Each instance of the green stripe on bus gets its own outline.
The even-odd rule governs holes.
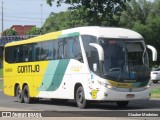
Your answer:
[[[79,32],[73,32],[75,33],[63,34],[65,35],[61,35],[57,38],[63,38],[70,37],[79,36]]]
[[[55,60],[57,61],[53,61],[49,62],[48,67],[45,74],[42,82],[44,84],[38,89],[41,91],[54,91],[58,89],[62,81],[66,70],[69,63],[69,60]]]

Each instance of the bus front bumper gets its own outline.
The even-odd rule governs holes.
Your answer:
[[[142,91],[134,92],[124,92],[110,89],[104,88],[105,89],[98,90],[98,91],[94,96],[92,92],[91,95],[91,96],[89,100],[93,100],[104,101],[125,101],[140,100],[147,100],[149,99],[151,94],[150,93],[150,89],[146,89]]]

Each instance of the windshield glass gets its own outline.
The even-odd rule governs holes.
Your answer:
[[[122,71],[124,69],[125,63],[125,51],[124,47],[123,42],[122,40],[106,40],[102,39],[101,41],[100,39],[100,44],[102,47],[104,51],[104,71],[105,75],[108,71]]]
[[[126,82],[137,82],[138,80],[142,80],[149,76],[149,69],[148,58],[145,45],[143,41],[144,40],[128,40],[116,39],[112,39],[100,38],[99,40],[99,44],[101,45],[104,51],[104,55],[103,72],[104,76],[106,76],[109,80],[110,78],[117,81],[125,81],[126,79]]]

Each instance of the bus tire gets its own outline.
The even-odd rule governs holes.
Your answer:
[[[118,107],[123,108],[127,106],[129,102],[130,101],[117,101],[116,103]]]
[[[84,90],[82,86],[78,87],[78,88],[76,92],[76,102],[78,107],[82,109],[86,108],[87,104],[87,102],[85,98],[85,95]]]
[[[28,104],[32,102],[34,100],[30,97],[28,85],[25,85],[23,89],[23,96],[24,102]]]
[[[23,97],[23,93],[20,89],[20,88],[19,84],[16,88],[16,94],[15,95],[19,103],[23,103],[24,101]]]

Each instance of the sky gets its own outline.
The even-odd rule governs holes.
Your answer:
[[[36,25],[37,27],[41,27],[52,11],[53,12],[57,13],[61,11],[66,11],[67,9],[67,5],[62,5],[61,7],[57,7],[56,4],[51,7],[46,3],[46,0],[5,0],[0,0],[0,33],[2,30],[2,1],[3,1],[3,8],[4,30],[8,29],[9,28],[13,26],[11,25]]]

